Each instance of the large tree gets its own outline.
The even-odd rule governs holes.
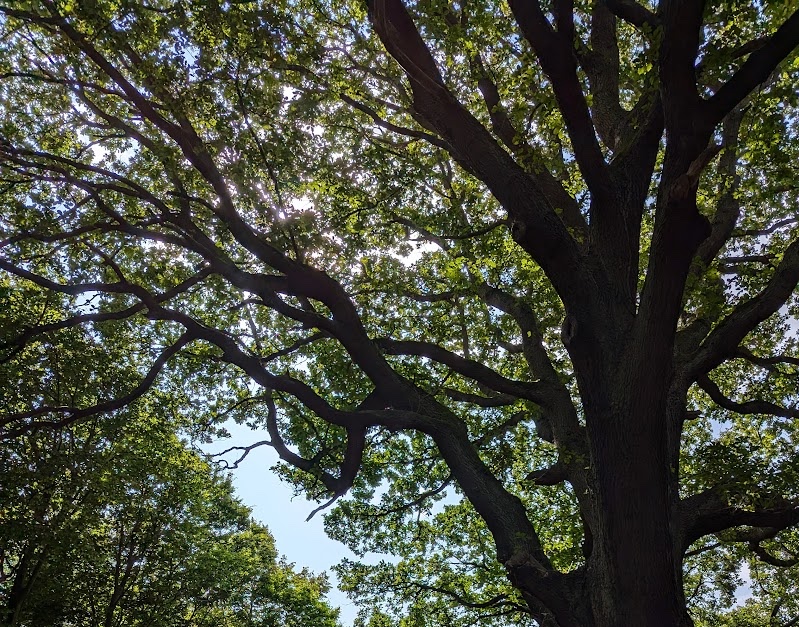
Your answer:
[[[266,430],[287,477],[325,504],[348,493],[327,521],[358,550],[393,550],[401,560],[376,566],[344,565],[351,586],[388,604],[371,621],[384,625],[392,611],[416,621],[532,620],[541,625],[616,627],[705,623],[730,600],[741,565],[747,562],[763,596],[747,615],[792,620],[792,577],[775,575],[796,562],[793,526],[799,521],[796,326],[799,250],[796,173],[799,17],[795,2],[575,0],[443,2],[280,0],[270,2],[29,0],[2,3],[0,161],[3,205],[1,270],[40,298],[60,294],[71,312],[58,319],[39,319],[4,343],[11,365],[32,341],[45,346],[79,327],[97,339],[119,324],[132,338],[118,355],[140,374],[112,398],[101,388],[88,395],[79,381],[4,400],[4,439],[114,410],[168,380],[190,398],[208,428],[229,416]],[[82,359],[83,379],[100,376]],[[449,499],[430,509],[451,485]]]

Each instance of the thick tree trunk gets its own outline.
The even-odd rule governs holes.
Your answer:
[[[669,397],[673,374],[671,363],[672,344],[665,338],[642,345],[629,339],[636,333],[636,326],[612,329],[602,321],[595,324],[582,322],[584,333],[575,337],[570,352],[576,366],[585,415],[590,454],[591,496],[586,517],[593,542],[586,566],[586,591],[590,601],[590,613],[595,627],[686,627],[693,624],[686,610],[682,578],[682,558],[679,547],[675,546],[675,520],[678,497],[673,427],[674,419],[669,412]]]
[[[597,627],[650,627],[683,626],[691,624],[686,614],[678,556],[675,549],[670,521],[673,515],[668,464],[663,433],[645,416],[637,420],[623,421],[608,420],[595,439],[593,448],[598,492],[596,500],[597,514],[597,528],[593,530],[593,551],[588,560],[587,579],[593,613]]]

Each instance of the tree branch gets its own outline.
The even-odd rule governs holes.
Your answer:
[[[660,18],[645,7],[632,0],[605,0],[605,4],[617,17],[642,30],[648,29],[654,31],[660,24]]]
[[[480,55],[476,54],[472,58],[471,63],[473,71],[478,77],[478,87],[482,95],[495,133],[526,170],[549,200],[552,206],[561,211],[561,218],[568,227],[585,236],[587,231],[587,225],[578,204],[546,167],[542,167],[543,157],[528,142],[523,140],[521,135],[513,125],[502,103],[497,86],[486,70]]]
[[[727,491],[719,488],[711,488],[703,492],[683,499],[679,505],[682,545],[682,552],[686,551],[691,544],[702,537],[736,527],[745,526],[760,528],[770,528],[776,532],[799,524],[799,503],[779,499],[774,505],[750,509],[745,509],[736,505],[729,505]]]
[[[720,121],[752,91],[760,84],[766,81],[775,68],[799,45],[799,9],[788,18],[766,42],[751,53],[747,59],[733,75],[707,102],[707,107],[714,119]]]
[[[733,355],[746,335],[759,324],[778,311],[783,304],[788,300],[799,282],[799,239],[789,245],[766,287],[755,296],[740,304],[716,326],[701,345],[695,357],[686,367],[687,373],[695,379],[699,374],[708,372]]]
[[[421,37],[401,0],[370,0],[369,8],[373,26],[387,50],[402,66],[411,84],[415,109],[452,147],[451,154],[467,171],[474,172],[488,187],[509,215],[514,239],[542,266],[563,299],[568,303],[580,302],[586,293],[575,285],[583,275],[578,246],[541,190],[524,170],[496,142],[482,124],[463,107],[445,86],[431,54]]]
[[[577,75],[577,66],[573,46],[573,38],[566,33],[554,31],[547,20],[537,0],[509,0],[508,4],[522,33],[538,58],[542,68],[550,79],[560,109],[563,116],[579,168],[588,187],[599,206],[610,208],[613,195],[610,187],[607,166],[601,151],[585,97]],[[559,20],[566,19],[564,15]]]
[[[620,70],[619,53],[616,28],[616,18],[609,8],[608,3],[596,2],[591,11],[590,51],[580,56],[581,63],[587,74],[593,98],[591,110],[596,129],[606,146],[615,151],[621,139],[621,127],[624,123],[626,115],[619,102],[620,84]]]
[[[79,408],[64,406],[43,406],[30,411],[7,415],[0,417],[0,425],[6,425],[49,414],[67,414],[63,419],[55,421],[32,420],[16,428],[0,430],[0,440],[10,440],[42,427],[60,428],[81,420],[98,414],[112,412],[127,406],[145,394],[152,386],[160,372],[168,361],[188,344],[197,338],[189,332],[185,332],[175,343],[165,349],[153,363],[148,372],[138,385],[125,395],[89,407]]]
[[[142,302],[122,310],[73,316],[56,322],[38,325],[24,329],[22,333],[15,338],[0,344],[0,350],[16,347],[21,347],[35,337],[56,331],[76,327],[88,322],[101,322],[126,319],[146,309]],[[161,303],[167,302],[176,296],[185,292],[212,274],[209,268],[204,268],[201,272],[183,281],[172,288],[154,296],[156,302]],[[4,263],[1,259],[0,264]]]
[[[716,384],[712,381],[708,375],[704,374],[697,377],[697,384],[707,393],[711,400],[721,407],[740,414],[759,414],[772,415],[787,418],[799,418],[799,408],[788,408],[780,406],[769,401],[759,400],[752,400],[741,403],[736,402],[724,396]]]
[[[506,394],[502,394],[491,396],[486,396],[465,392],[451,388],[446,388],[442,391],[451,399],[460,402],[474,404],[483,407],[500,407],[514,404],[518,400],[516,396]]]
[[[449,151],[450,147],[438,137],[425,132],[396,125],[387,121],[380,117],[376,111],[364,104],[344,94],[340,94],[341,99],[356,109],[364,113],[368,116],[380,127],[395,133],[416,139],[422,139],[438,147]]]
[[[721,156],[719,160],[717,171],[721,176],[721,187],[723,191],[716,205],[716,210],[710,225],[710,234],[700,246],[697,252],[697,256],[701,262],[701,266],[696,266],[697,270],[707,268],[732,235],[740,214],[740,201],[737,194],[741,178],[737,176],[738,146],[738,138],[741,124],[744,114],[743,108],[738,108],[725,118],[722,130]]]
[[[785,559],[774,556],[761,546],[760,542],[752,541],[748,543],[751,551],[763,562],[776,567],[786,568],[796,565],[799,561],[799,557],[794,557]]]
[[[234,451],[241,451],[240,455],[232,464],[223,459],[219,461],[224,464],[224,469],[231,470],[237,469],[242,462],[246,459],[251,451],[262,446],[270,446],[272,445],[271,441],[263,440],[264,441],[259,441],[247,446],[236,446],[230,447],[218,453],[213,454],[209,457],[218,458]]]
[[[388,338],[380,338],[373,341],[377,346],[388,354],[425,357],[447,366],[456,372],[477,381],[483,385],[500,393],[526,399],[539,404],[547,404],[551,388],[541,383],[530,383],[508,379],[490,368],[479,362],[464,358],[433,343],[407,340],[395,340]]]

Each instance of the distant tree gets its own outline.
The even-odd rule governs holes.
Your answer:
[[[231,483],[180,442],[170,421],[154,417],[138,404],[107,420],[29,434],[6,442],[0,453],[3,480],[0,486],[0,545],[2,552],[0,587],[0,624],[23,627],[85,626],[210,627],[292,626],[337,627],[337,613],[323,600],[329,586],[324,578],[300,571],[279,560],[269,530],[250,520],[250,510],[234,499]]]
[[[797,296],[799,276],[797,93],[799,22],[796,1],[671,0],[517,1],[224,2],[180,0],[29,0],[0,4],[0,191],[3,209],[0,265],[15,293],[31,292],[31,326],[4,339],[5,367],[17,373],[36,346],[40,367],[20,379],[23,390],[39,372],[50,378],[46,394],[13,393],[4,401],[3,436],[8,442],[117,410],[137,398],[174,399],[176,414],[197,417],[196,434],[211,434],[229,417],[266,431],[286,477],[324,506],[347,494],[327,516],[328,530],[358,551],[392,552],[396,559],[377,565],[346,563],[339,569],[343,585],[365,604],[364,624],[525,624],[604,627],[721,624],[748,564],[757,608],[782,625],[796,619],[799,506]],[[55,349],[76,333],[97,351],[112,346],[114,368],[77,354],[58,386],[52,374],[66,365]],[[63,300],[63,316],[39,318],[40,302]]]

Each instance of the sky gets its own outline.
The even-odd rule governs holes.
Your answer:
[[[237,495],[246,505],[252,508],[254,517],[267,526],[274,537],[278,552],[296,565],[295,571],[307,567],[316,573],[326,571],[332,586],[327,598],[333,606],[339,607],[341,624],[345,627],[351,626],[357,613],[357,609],[347,596],[335,587],[335,576],[329,569],[345,557],[356,558],[354,554],[342,544],[327,537],[323,528],[323,512],[319,512],[309,521],[305,520],[318,505],[300,496],[294,496],[292,487],[282,481],[269,469],[277,463],[279,457],[270,446],[254,448],[232,473]],[[225,427],[232,434],[230,439],[220,440],[203,448],[211,454],[233,446],[245,446],[268,438],[268,434],[252,431],[248,427],[227,423]],[[238,456],[235,452],[225,457],[232,463]]]

